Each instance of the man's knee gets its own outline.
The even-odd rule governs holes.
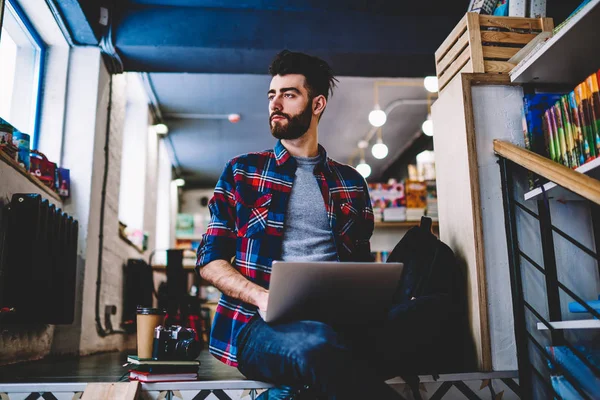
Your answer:
[[[312,375],[316,374],[320,369],[327,370],[342,362],[348,357],[349,351],[340,341],[338,336],[331,328],[324,324],[321,326],[315,326],[313,332],[307,335],[295,345],[291,352],[291,356],[298,369],[303,376]]]

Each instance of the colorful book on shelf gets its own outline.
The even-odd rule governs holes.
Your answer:
[[[554,139],[555,134],[553,130],[553,126],[550,121],[550,111],[547,109],[543,116],[542,127],[544,132],[545,144],[546,150],[551,160],[557,162],[557,154],[555,146],[555,137]]]
[[[525,128],[527,131],[526,136],[528,139],[525,146],[530,150],[542,156],[548,157],[550,155],[544,150],[546,149],[542,122],[544,112],[557,102],[563,94],[560,93],[537,93],[533,94],[525,94],[523,100],[524,104]],[[526,146],[528,141],[529,147]]]
[[[588,143],[584,138],[580,119],[574,91],[571,91],[568,96],[571,120],[573,125],[574,134],[577,138],[577,142],[579,147],[579,161],[580,165],[591,160],[590,149]]]
[[[567,101],[568,95],[563,95],[560,100],[561,114],[565,135],[567,147],[567,152],[570,158],[569,163],[570,167],[574,169],[580,166],[579,159],[579,155],[578,148],[576,145],[575,135],[570,116],[570,110]]]
[[[146,372],[134,371],[133,370],[129,372],[129,379],[133,381],[148,382],[164,382],[187,381],[194,381],[198,379],[197,373],[164,373],[158,374]]]
[[[564,128],[562,120],[562,114],[559,100],[552,108],[551,112],[554,118],[557,129],[558,142],[559,146],[559,155],[560,163],[570,168],[570,154],[568,154]]]
[[[592,123],[595,134],[594,138],[596,144],[597,154],[600,154],[600,95],[598,87],[598,82],[597,77],[595,72],[587,78],[585,82],[587,86],[588,94],[592,116]]]
[[[589,119],[587,105],[587,101],[585,97],[586,93],[585,89],[583,84],[578,84],[574,90],[579,117],[583,136],[586,142],[589,149],[590,158],[585,160],[586,162],[597,157],[595,143],[593,139],[593,134]]]

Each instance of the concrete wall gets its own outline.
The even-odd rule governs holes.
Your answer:
[[[96,330],[95,313],[96,284],[98,275],[98,261],[101,197],[104,167],[104,151],[110,76],[103,64],[98,48],[71,49],[66,97],[62,166],[71,170],[72,195],[63,204],[65,211],[74,216],[80,223],[78,246],[76,309],[75,321],[72,325],[3,327],[0,337],[0,364],[12,363],[41,358],[49,354],[87,354],[104,351],[135,349],[135,335],[110,335],[102,338]],[[123,266],[129,258],[142,258],[146,260],[155,243],[157,203],[158,140],[156,136],[147,135],[139,147],[148,147],[147,164],[139,167],[139,178],[146,182],[145,198],[148,205],[144,210],[144,229],[150,232],[149,249],[143,255],[120,238],[118,232],[119,189],[121,172],[123,127],[126,116],[127,92],[127,81],[124,75],[113,76],[113,95],[109,142],[109,162],[104,222],[104,236],[100,301],[100,317],[105,328],[104,306],[115,305],[118,312],[110,318],[114,328],[119,330],[123,300]],[[0,195],[3,200],[14,192],[38,192],[35,186],[28,181],[0,165]],[[150,117],[146,114],[140,123],[148,126]],[[163,160],[160,168],[170,170],[170,165]],[[170,209],[169,201],[160,203]],[[161,172],[164,177],[169,173]]]

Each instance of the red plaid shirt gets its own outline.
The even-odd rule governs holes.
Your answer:
[[[296,161],[279,141],[273,150],[239,156],[228,162],[218,182],[209,205],[211,220],[199,246],[196,271],[213,260],[235,261],[231,264],[249,280],[268,289],[272,261],[281,259],[284,219],[296,169]],[[328,158],[323,147],[319,146],[323,161],[315,167],[314,174],[322,193],[326,211],[334,237],[339,261],[372,261],[369,241],[374,228],[372,208],[365,179],[353,168],[336,162]],[[223,294],[217,306],[212,326],[209,350],[216,358],[229,365],[237,366],[237,350],[235,340],[238,333],[257,311],[256,307]]]

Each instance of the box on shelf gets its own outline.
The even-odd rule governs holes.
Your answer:
[[[549,18],[536,18],[502,17],[472,13],[466,13],[444,42],[435,53],[436,71],[438,79],[440,92],[459,72],[488,73],[509,73],[515,65],[507,61],[541,32],[553,32],[553,20]]]
[[[39,179],[47,186],[52,189],[55,189],[56,185],[56,181],[57,167],[56,163],[49,161],[45,155],[37,150],[33,150],[30,154],[30,168],[29,172],[35,176]]]

